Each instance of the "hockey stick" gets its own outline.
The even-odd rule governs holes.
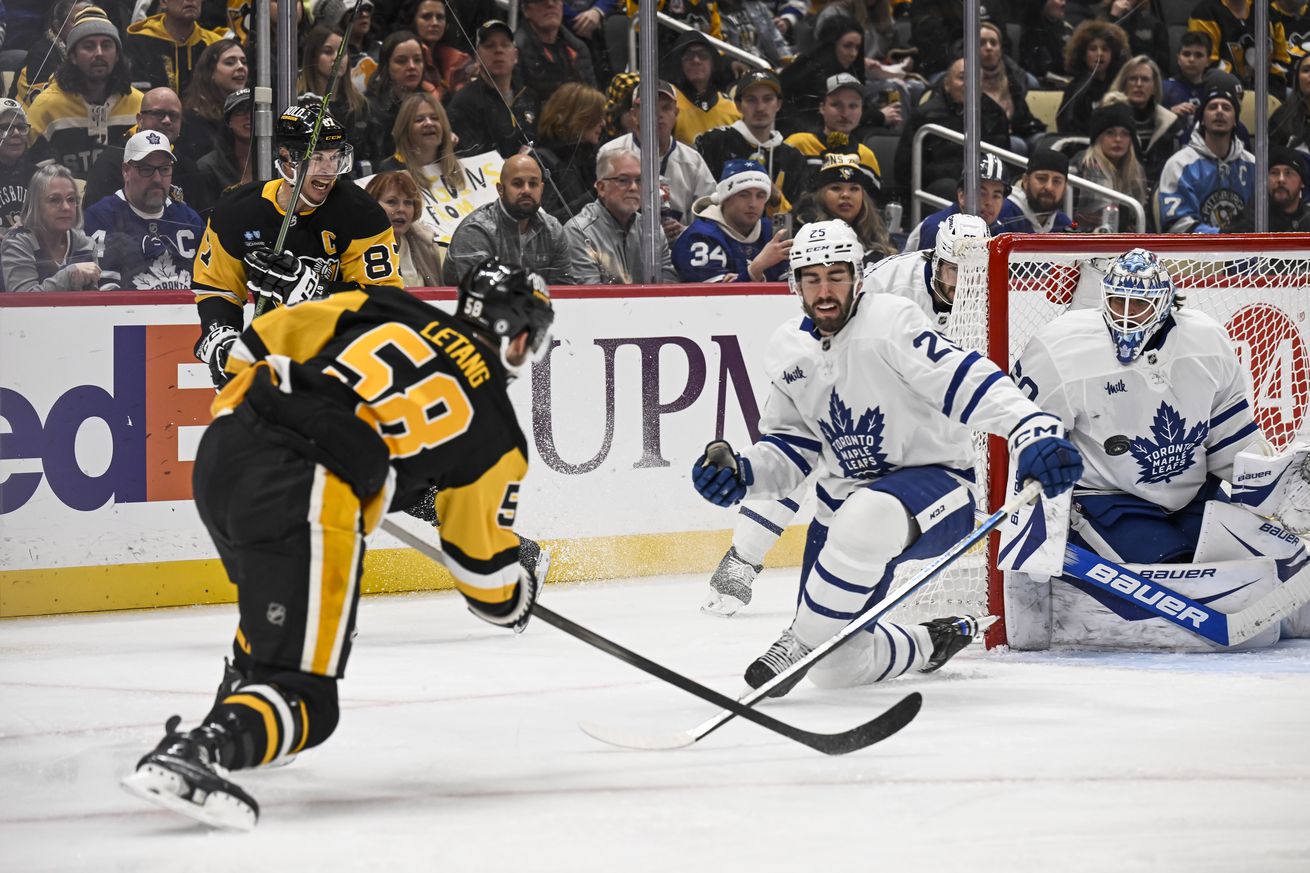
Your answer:
[[[1171,589],[1154,579],[1149,579],[1069,542],[1065,550],[1064,573],[1136,605],[1173,624],[1221,646],[1234,646],[1254,637],[1310,600],[1310,572],[1303,571],[1239,611],[1229,614],[1205,605]]]
[[[539,619],[580,640],[679,688],[783,736],[829,755],[839,755],[858,750],[891,736],[909,723],[917,714],[921,705],[921,696],[917,693],[910,694],[888,710],[871,720],[847,731],[834,734],[815,733],[794,727],[757,711],[615,643],[536,602],[531,612]],[[444,565],[444,555],[434,543],[385,518],[380,525],[382,529],[434,561]]]
[[[896,588],[880,601],[867,609],[832,637],[812,650],[794,664],[736,702],[742,706],[753,706],[773,689],[820,661],[848,639],[889,612],[928,582],[1002,523],[1009,515],[1037,498],[1041,492],[1041,484],[1030,480],[1025,487],[972,531],[912,578]],[[640,735],[591,723],[581,723],[582,729],[594,738],[609,744],[627,748],[653,750],[682,748],[694,744],[739,714],[736,708],[726,709],[692,729],[665,735]]]
[[[307,166],[316,148],[322,123],[335,89],[339,75],[341,60],[346,54],[357,13],[363,2],[356,2],[352,9],[335,56],[331,65],[325,89],[306,150],[299,164],[295,169],[294,180],[288,206],[282,220],[273,249],[274,254],[281,253],[307,176]],[[261,294],[255,303],[254,316],[258,317],[269,309],[273,300],[271,295]]]

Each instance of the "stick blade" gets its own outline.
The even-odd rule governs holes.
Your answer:
[[[814,742],[808,743],[814,748],[828,755],[840,755],[860,750],[892,736],[908,725],[918,714],[922,706],[922,695],[918,692],[911,692],[890,708],[871,720],[848,731],[833,735],[817,735]]]
[[[635,750],[654,751],[673,750],[688,747],[697,740],[690,733],[683,731],[660,734],[645,734],[583,720],[578,722],[579,728],[586,734],[599,741],[615,747]]]

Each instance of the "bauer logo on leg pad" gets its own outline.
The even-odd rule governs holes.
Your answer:
[[[1179,623],[1189,624],[1198,631],[1202,630],[1204,624],[1212,618],[1211,612],[1200,604],[1169,594],[1140,576],[1123,569],[1119,569],[1104,563],[1095,563],[1077,576],[1087,581],[1122,593],[1160,613],[1176,618]]]

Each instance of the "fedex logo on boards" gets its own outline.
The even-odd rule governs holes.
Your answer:
[[[64,506],[81,511],[95,510],[109,502],[126,503],[191,499],[191,462],[181,460],[179,436],[183,428],[207,425],[214,392],[206,383],[192,387],[179,386],[180,364],[195,365],[192,349],[198,328],[189,325],[119,325],[112,327],[112,362],[108,388],[84,383],[64,390],[43,415],[27,397],[14,388],[0,385],[0,415],[5,425],[0,434],[0,455],[5,467],[0,485],[0,515],[17,511],[31,500],[43,480]],[[92,421],[109,430],[109,459],[102,469],[87,469],[85,456],[79,460],[79,441],[86,456],[86,436],[78,437]]]

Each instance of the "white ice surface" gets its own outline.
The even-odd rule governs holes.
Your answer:
[[[246,835],[213,833],[120,792],[116,782],[159,737],[170,713],[192,724],[207,710],[236,618],[234,606],[0,622],[0,870],[173,871],[621,871],[774,873],[985,869],[1000,871],[1309,871],[1310,858],[1310,645],[1298,643],[1244,655],[1017,655],[967,650],[938,674],[848,691],[821,691],[807,684],[767,707],[775,716],[810,729],[840,730],[867,719],[912,688],[924,692],[924,711],[903,733],[859,753],[832,759],[749,724],[733,722],[688,750],[644,753],[603,747],[576,729],[579,717],[658,732],[693,727],[714,709],[539,622],[517,638],[467,615],[456,595],[366,598],[348,677],[342,684],[343,722],[329,742],[284,768],[236,776],[263,806],[259,827]],[[751,608],[729,621],[702,616],[703,578],[673,577],[545,589],[546,602],[560,613],[726,693],[737,693],[744,664],[764,650],[790,618],[794,573],[762,575]]]

